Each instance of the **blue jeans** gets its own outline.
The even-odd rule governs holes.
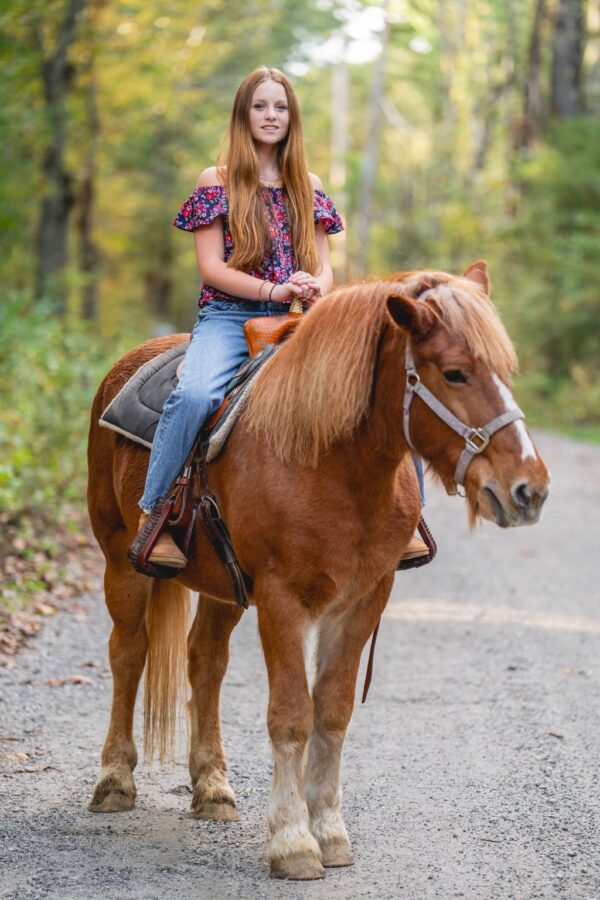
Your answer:
[[[150,511],[159,499],[165,495],[179,474],[196,437],[205,420],[216,411],[223,401],[226,386],[248,354],[243,328],[244,323],[251,318],[285,314],[290,310],[287,304],[247,301],[231,302],[214,300],[201,307],[193,331],[190,345],[185,355],[179,382],[165,403],[153,441],[144,493],[138,504],[144,511]]]
[[[422,459],[417,453],[413,453],[412,456],[417,476],[419,488],[422,509],[425,505],[425,489],[423,468]]]
[[[195,439],[204,422],[223,402],[226,386],[248,354],[247,346],[243,332],[243,325],[249,318],[286,314],[290,308],[287,304],[247,301],[233,302],[212,300],[201,308],[193,331],[190,345],[185,355],[179,382],[165,403],[153,441],[144,492],[138,504],[145,511],[152,510],[157,501],[166,494],[181,471]],[[419,457],[414,457],[422,503],[424,506],[424,490],[422,464]]]

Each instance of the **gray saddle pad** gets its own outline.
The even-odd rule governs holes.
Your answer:
[[[101,426],[109,428],[150,449],[159,419],[166,401],[178,382],[177,369],[189,345],[189,341],[185,341],[155,357],[142,365],[126,383],[106,408],[98,421]],[[255,357],[243,364],[228,385],[226,395],[230,397],[229,404],[210,434],[207,461],[214,459],[220,451],[245,405],[248,388],[254,376],[266,361],[278,348],[270,344]]]

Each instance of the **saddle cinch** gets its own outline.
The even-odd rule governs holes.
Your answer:
[[[239,568],[225,524],[221,519],[216,501],[209,490],[206,475],[206,464],[216,458],[244,407],[251,382],[261,367],[299,323],[302,313],[302,304],[296,297],[287,315],[250,319],[245,323],[244,330],[250,356],[227,386],[226,396],[220,407],[207,421],[201,430],[179,476],[162,501],[158,503],[152,515],[130,548],[129,559],[136,570],[151,577],[175,578],[180,570],[156,565],[149,562],[149,556],[163,529],[168,527],[187,557],[196,519],[199,514],[217,552],[229,571],[239,605],[246,606],[248,581]],[[143,365],[119,392],[102,414],[99,423],[146,447],[150,448],[165,401],[176,384],[188,342],[183,342]]]

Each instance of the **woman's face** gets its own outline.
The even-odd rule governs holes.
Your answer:
[[[289,112],[286,92],[282,84],[271,80],[265,80],[255,89],[252,99],[249,116],[249,120],[252,137],[258,143],[274,145],[280,142],[287,136],[289,128]]]

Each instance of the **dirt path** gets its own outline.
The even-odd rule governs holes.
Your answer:
[[[80,613],[55,617],[13,670],[0,671],[0,896],[10,898],[256,898],[508,898],[600,898],[600,589],[600,449],[543,434],[538,442],[553,471],[554,487],[542,524],[534,528],[505,532],[487,525],[470,537],[460,501],[429,491],[428,518],[441,546],[437,562],[429,568],[399,576],[380,634],[374,682],[367,705],[356,709],[346,748],[343,773],[345,817],[357,858],[354,868],[328,871],[325,881],[308,884],[270,882],[265,859],[270,753],[265,724],[266,679],[252,610],[235,633],[223,704],[225,744],[243,821],[230,825],[191,820],[185,762],[163,770],[142,763],[137,770],[138,806],[133,813],[99,816],[86,812],[107,722],[111,685],[105,656],[109,625],[101,597],[83,597]]]

